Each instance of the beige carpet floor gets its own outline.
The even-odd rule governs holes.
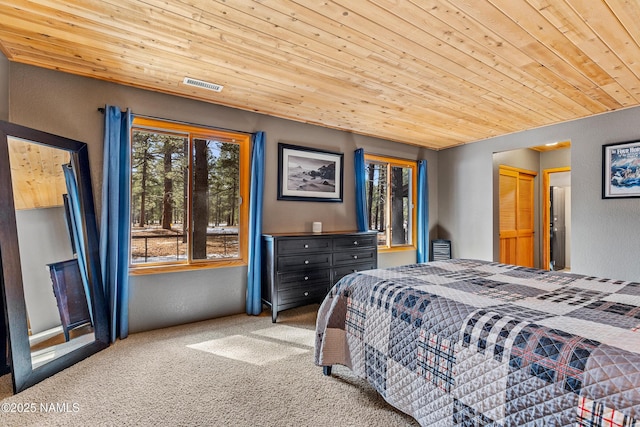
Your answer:
[[[313,364],[313,343],[317,304],[279,313],[278,323],[273,324],[268,311],[259,316],[239,315],[131,335],[97,354],[16,395],[12,395],[10,375],[0,376],[0,426],[333,426],[417,426],[412,418],[391,408],[366,382],[356,377],[345,367],[335,366],[331,377],[324,376],[321,369]]]

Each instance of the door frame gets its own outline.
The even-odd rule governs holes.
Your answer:
[[[542,219],[543,217],[542,227],[543,231],[542,254],[542,269],[549,270],[550,252],[550,193],[549,189],[550,177],[551,173],[570,172],[572,167],[568,166],[566,167],[552,168],[543,170],[542,175],[543,184],[542,187],[543,212]]]

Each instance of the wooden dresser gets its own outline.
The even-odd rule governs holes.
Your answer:
[[[350,232],[275,234],[263,234],[262,243],[262,300],[272,309],[272,321],[276,322],[278,312],[287,309],[322,301],[332,286],[342,277],[353,272],[377,268],[377,232]]]

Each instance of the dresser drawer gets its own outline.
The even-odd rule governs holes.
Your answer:
[[[337,283],[341,278],[349,274],[361,271],[375,269],[377,265],[375,261],[371,261],[373,262],[361,263],[353,264],[335,268],[334,271],[333,284]]]
[[[277,259],[277,268],[279,272],[317,268],[331,267],[331,253],[326,254],[314,254],[290,256],[282,256]]]
[[[367,250],[346,250],[341,252],[337,252],[333,254],[333,262],[335,266],[338,266],[346,264],[351,264],[355,262],[365,262],[375,260],[377,256],[377,253],[375,249],[371,249]]]
[[[280,290],[292,287],[305,286],[309,284],[322,284],[326,286],[330,284],[330,277],[331,270],[327,268],[322,269],[313,269],[284,273],[279,273],[278,278],[278,289]]]
[[[326,285],[301,286],[284,290],[278,292],[278,303],[282,305],[297,302],[304,303],[307,301],[311,302],[315,300],[322,300],[327,294],[330,286]]]
[[[331,249],[331,240],[327,238],[292,238],[290,239],[282,240],[278,243],[277,254],[280,255],[292,255],[310,252],[329,252]]]
[[[351,248],[365,248],[376,247],[377,243],[377,236],[374,234],[370,235],[355,235],[351,236],[337,237],[333,239],[333,246],[334,250],[339,250]]]

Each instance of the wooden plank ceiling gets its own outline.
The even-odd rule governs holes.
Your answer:
[[[219,0],[0,0],[0,48],[10,60],[299,121],[434,149],[440,149],[640,104],[640,2],[626,0]],[[184,76],[223,85],[221,93],[184,85]]]
[[[64,205],[63,194],[68,194],[62,165],[70,163],[70,155],[67,151],[38,144],[10,137],[8,141],[10,165],[15,208],[17,210],[55,207]]]

